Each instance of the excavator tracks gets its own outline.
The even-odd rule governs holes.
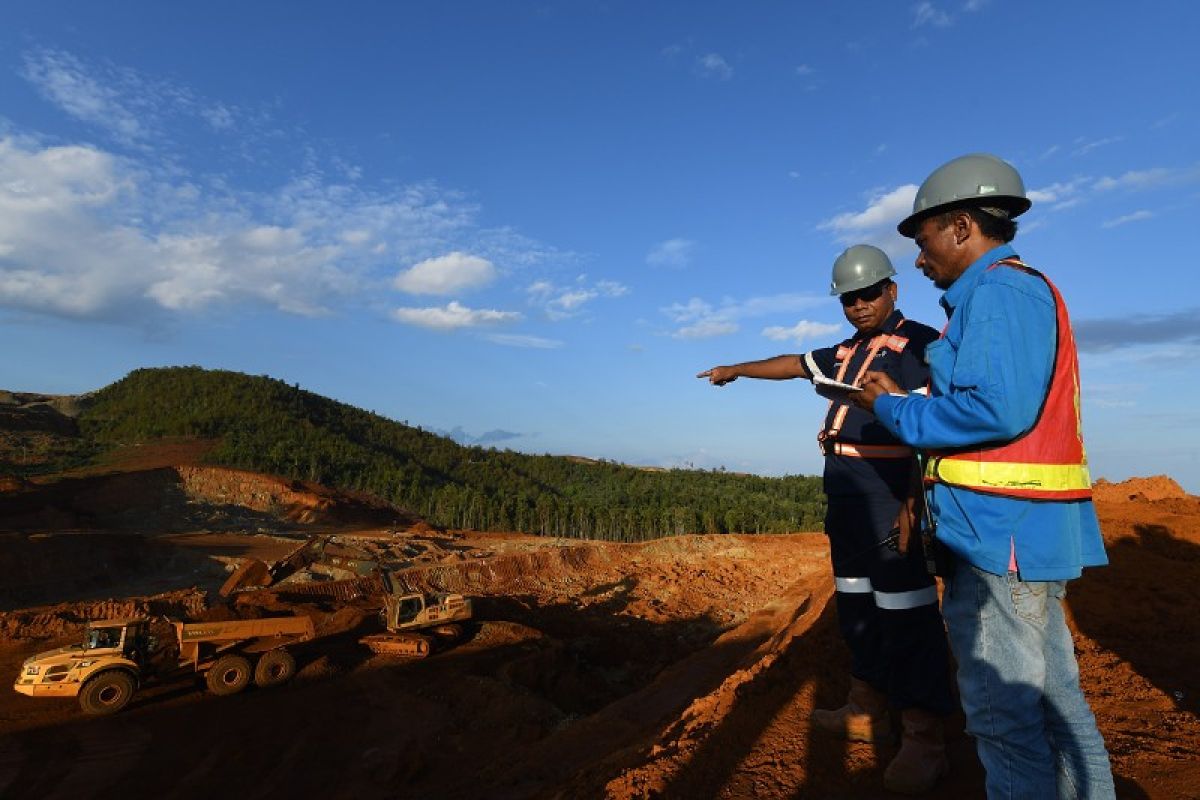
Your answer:
[[[409,658],[427,658],[433,650],[433,637],[419,634],[396,634],[384,633],[361,638],[359,641],[375,653],[381,655]]]

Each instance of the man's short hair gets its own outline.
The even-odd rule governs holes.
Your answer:
[[[944,228],[951,223],[954,215],[961,212],[967,213],[976,223],[985,237],[1005,243],[1009,243],[1015,238],[1018,227],[1018,222],[1008,216],[1008,212],[1002,209],[986,209],[975,206],[964,206],[943,212],[937,216],[939,228]]]

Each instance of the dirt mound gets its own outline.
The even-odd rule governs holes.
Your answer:
[[[55,530],[89,528],[168,532],[207,528],[216,530],[325,526],[408,526],[420,522],[419,517],[366,494],[336,491],[314,484],[238,470],[215,467],[177,466],[93,475],[68,476],[13,486],[11,491],[0,491],[0,530]]]
[[[1097,480],[1093,486],[1093,495],[1095,500],[1105,502],[1136,501],[1136,500],[1155,501],[1166,499],[1184,499],[1190,497],[1175,480],[1163,475],[1148,477],[1131,478],[1117,483],[1111,483],[1104,479]]]

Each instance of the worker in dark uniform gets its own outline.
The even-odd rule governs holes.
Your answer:
[[[831,294],[839,297],[846,318],[855,328],[854,335],[836,346],[705,370],[698,375],[721,387],[739,377],[780,380],[807,378],[831,401],[818,441],[825,458],[824,487],[828,500],[825,528],[830,540],[839,626],[853,658],[847,704],[835,710],[813,710],[814,727],[857,741],[882,742],[893,737],[889,707],[901,712],[902,726],[901,749],[885,770],[884,783],[889,790],[915,794],[929,790],[947,770],[941,719],[952,711],[947,647],[935,583],[926,566],[912,514],[914,490],[919,492],[914,453],[876,421],[873,415],[849,404],[846,394],[824,382],[830,379],[853,386],[867,370],[886,373],[906,390],[924,390],[929,377],[924,358],[925,346],[939,337],[936,330],[905,318],[895,306],[899,290],[891,278],[896,273],[885,253],[869,245],[855,245],[840,255],[834,264]]]

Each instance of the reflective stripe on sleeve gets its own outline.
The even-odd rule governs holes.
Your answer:
[[[869,578],[865,577],[835,577],[835,589],[839,592],[854,594],[867,594],[872,592],[872,586]]]
[[[811,352],[803,355],[803,362],[809,371],[811,377],[825,377],[823,372],[816,363]]]
[[[911,609],[923,606],[936,604],[938,599],[936,586],[929,586],[921,589],[902,592],[888,592],[874,591],[875,604],[878,608],[888,610],[900,610]]]

